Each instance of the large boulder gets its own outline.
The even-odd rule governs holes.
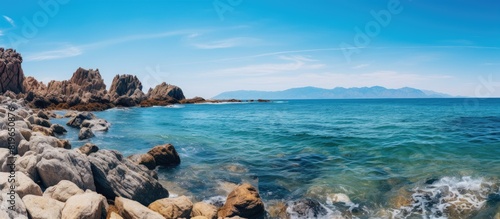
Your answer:
[[[36,168],[37,160],[35,152],[29,152],[27,153],[23,155],[25,156],[20,157],[15,160],[15,170],[18,171],[22,172],[32,179],[32,180],[36,182],[40,179]]]
[[[156,146],[149,151],[148,150],[148,154],[152,155],[156,163],[156,165],[165,166],[175,166],[180,164],[180,158],[173,145],[171,144],[164,144],[166,145],[162,145]]]
[[[84,190],[89,189],[95,191],[94,179],[91,168],[90,162],[86,156],[73,150],[68,150],[56,148],[50,148],[45,150],[40,154],[37,155],[37,170],[40,176],[41,180],[45,187],[54,186],[62,180],[67,180],[73,182],[80,188]]]
[[[134,163],[143,165],[147,167],[148,169],[153,170],[157,167],[156,162],[154,158],[151,154],[147,153],[145,154],[137,154],[129,156],[128,159],[129,159],[134,162]]]
[[[202,216],[203,216],[209,219],[217,219],[217,207],[215,207],[215,206],[205,202],[199,202],[194,204],[192,209],[191,216],[191,217]]]
[[[97,193],[88,191],[87,192],[70,197],[66,202],[63,210],[62,211],[62,219],[105,219],[107,215],[108,204],[105,197]]]
[[[265,210],[264,205],[260,196],[256,188],[251,185],[247,183],[244,183],[231,192],[228,196],[226,202],[218,212],[218,216],[223,218],[237,216],[245,218],[263,218],[265,214]]]
[[[119,214],[125,219],[140,219],[144,218],[151,219],[164,219],[164,217],[160,214],[156,212],[151,210],[140,203],[126,198],[120,197],[116,197],[115,201],[115,205],[118,210]]]
[[[27,195],[36,195],[41,196],[42,194],[41,188],[30,178],[23,173],[21,172],[16,172],[13,174],[4,172],[0,172],[0,189],[2,192],[6,192],[10,191],[10,186],[15,186],[15,190],[18,195],[22,198]],[[16,180],[11,184],[8,180],[12,179]],[[13,178],[9,177],[14,176]]]
[[[47,197],[31,195],[26,196],[22,198],[31,219],[54,219],[61,218],[61,212],[64,206],[64,203]]]
[[[167,219],[188,218],[190,217],[192,208],[193,208],[193,203],[185,196],[181,196],[176,198],[168,198],[160,199],[150,204],[148,208],[154,211],[159,213]]]
[[[17,129],[16,129],[12,132],[7,131],[9,130],[0,130],[0,148],[9,148],[9,147],[13,142],[14,149],[14,153],[17,154],[19,145],[22,140],[25,140],[21,132]],[[14,133],[14,136],[11,136],[10,133]],[[9,141],[9,140],[11,137],[13,141]]]
[[[124,158],[118,151],[110,150],[100,150],[89,155],[88,158],[90,161],[98,193],[105,195],[109,199],[113,199],[117,196],[135,200],[144,205],[148,205],[156,200],[168,197],[169,195],[168,191],[154,178],[149,174],[149,170],[145,167],[134,163],[128,159]]]
[[[0,48],[0,93],[4,93],[8,91],[11,91],[15,93],[20,93],[24,92],[24,87],[23,82],[25,77],[22,69],[21,64],[23,60],[20,54],[13,49],[9,49],[5,50],[4,48]]]
[[[153,89],[148,92],[148,99],[159,100],[165,100],[174,99],[179,101],[185,99],[182,89],[174,85],[166,84],[168,83],[163,82],[163,83],[158,85]]]
[[[1,194],[0,192],[0,212],[4,211],[5,208],[6,210],[7,217],[5,217],[5,213],[0,213],[1,218],[3,218],[28,219],[28,215],[25,204],[24,203],[17,193],[14,193],[13,197],[15,198],[11,199],[12,195],[7,193],[2,192]]]
[[[49,197],[53,199],[57,200],[61,202],[65,202],[71,197],[79,194],[83,194],[85,192],[77,186],[77,185],[70,181],[66,180],[61,180],[59,183],[46,189],[43,194],[43,196]]]
[[[42,153],[45,149],[56,148],[60,148],[71,149],[71,145],[68,140],[62,140],[51,136],[35,135],[30,137],[30,141],[21,141],[18,148],[18,152],[20,156],[23,156],[26,152],[31,151],[35,152],[37,154]]]

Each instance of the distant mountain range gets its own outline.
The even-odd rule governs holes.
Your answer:
[[[326,89],[314,87],[308,87],[294,88],[281,91],[260,91],[244,90],[224,92],[212,98],[215,99],[240,99],[244,100],[249,99],[356,99],[367,98],[365,99],[374,98],[443,98],[452,97],[452,96],[445,94],[432,91],[423,90],[407,87],[396,89],[389,89],[379,86],[375,86],[373,87],[346,88],[340,87],[330,89]]]

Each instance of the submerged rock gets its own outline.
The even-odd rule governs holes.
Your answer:
[[[317,218],[322,216],[326,216],[328,213],[327,209],[320,204],[317,200],[311,199],[304,199],[297,201],[293,202],[289,205],[287,209],[287,213],[292,216],[300,218]]]
[[[122,154],[116,151],[110,150],[98,150],[100,151],[90,154],[88,157],[92,166],[92,170],[97,188],[97,192],[104,195],[109,199],[113,199],[118,196],[135,200],[144,205],[148,205],[153,202],[159,199],[168,197],[169,195],[168,191],[154,178],[149,174],[149,170],[145,167],[134,163],[128,159],[123,158]]]
[[[265,214],[265,210],[264,205],[260,196],[256,188],[249,184],[246,183],[239,186],[228,195],[226,202],[218,212],[218,216],[223,218],[228,217],[238,216],[246,218],[263,218]]]

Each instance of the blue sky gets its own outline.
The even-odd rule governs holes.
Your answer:
[[[117,74],[135,74],[143,83],[145,90],[163,81],[180,86],[188,97],[200,96],[208,98],[224,91],[237,90],[279,90],[296,87],[314,86],[323,88],[373,86],[378,85],[390,88],[412,87],[465,96],[500,96],[500,2],[495,0],[466,1],[462,0],[445,0],[441,1],[421,0],[340,1],[328,0],[305,1],[225,0],[167,0],[163,1],[97,0],[41,0],[35,1],[9,1],[0,8],[0,47],[16,48],[24,57],[23,67],[25,74],[43,81],[68,79],[78,67],[99,69],[109,89],[112,78]]]

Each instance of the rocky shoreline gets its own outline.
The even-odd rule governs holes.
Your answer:
[[[264,205],[255,187],[249,184],[241,184],[231,192],[221,208],[204,202],[194,203],[186,196],[170,198],[168,190],[159,183],[156,170],[157,166],[175,166],[180,164],[181,160],[173,145],[169,144],[155,146],[148,153],[124,157],[119,151],[100,149],[96,145],[88,143],[79,148],[72,148],[69,141],[56,138],[57,133],[64,133],[65,128],[56,124],[51,124],[50,118],[58,115],[45,111],[29,108],[24,100],[0,95],[0,115],[3,119],[0,123],[0,165],[1,169],[0,188],[2,192],[0,208],[0,218],[199,218],[264,218],[265,213]],[[67,125],[74,128],[98,131],[106,131],[110,125],[88,112],[71,112]],[[15,149],[12,154],[8,148],[9,138],[13,136]],[[13,135],[9,135],[8,129],[9,117],[13,123]],[[11,183],[10,178],[16,179]]]
[[[159,183],[156,170],[157,166],[178,166],[181,160],[173,145],[169,144],[155,146],[147,153],[125,157],[118,151],[101,149],[92,143],[88,143],[79,148],[73,148],[68,140],[60,139],[56,137],[68,131],[61,125],[51,123],[50,119],[61,117],[50,111],[56,109],[75,110],[67,113],[69,127],[80,129],[79,140],[93,137],[95,132],[106,132],[111,125],[106,121],[97,118],[90,112],[78,111],[98,111],[118,107],[135,107],[164,106],[174,104],[214,103],[223,102],[242,102],[238,100],[206,100],[200,97],[186,99],[182,91],[179,87],[165,83],[160,84],[146,94],[142,92],[142,84],[135,75],[116,75],[108,92],[98,70],[78,68],[69,80],[59,81],[51,81],[46,85],[32,77],[25,77],[21,66],[22,58],[15,50],[0,48],[0,138],[0,191],[0,218],[198,218],[264,218],[266,214],[264,205],[255,187],[249,184],[241,184],[231,192],[223,205],[218,207],[204,202],[192,203],[188,196],[170,197],[168,190]]]

